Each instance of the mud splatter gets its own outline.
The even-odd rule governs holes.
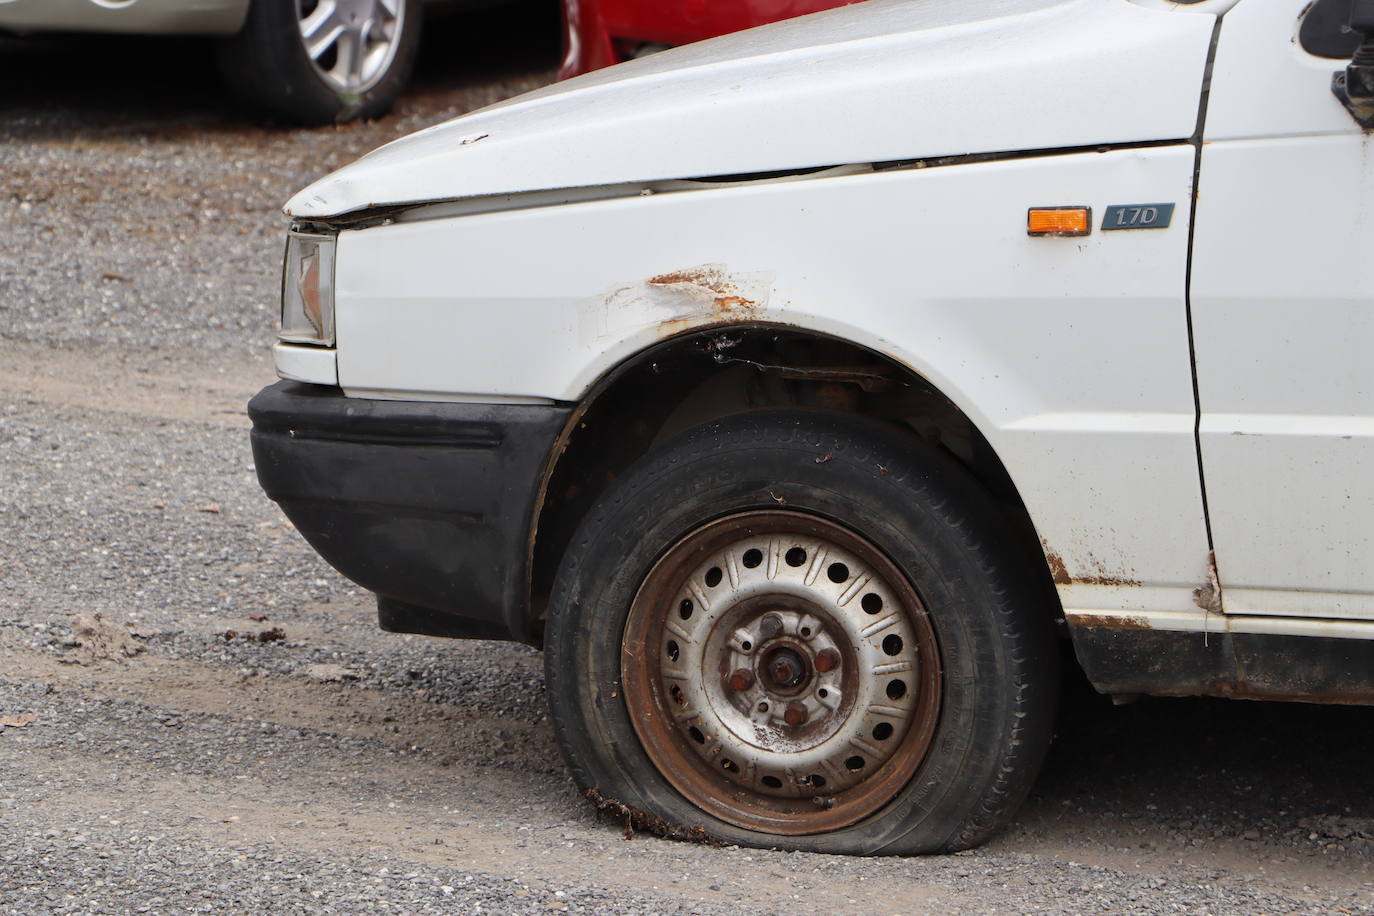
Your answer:
[[[596,786],[584,791],[584,797],[592,807],[599,820],[611,819],[623,822],[625,839],[632,839],[636,833],[648,833],[667,839],[700,843],[712,846],[722,846],[722,842],[711,836],[703,827],[689,826],[668,821],[658,816],[627,805],[620,801],[603,795]]]
[[[286,632],[278,626],[255,633],[227,630],[219,634],[225,641],[232,641],[238,639],[263,643],[282,641],[286,639]]]

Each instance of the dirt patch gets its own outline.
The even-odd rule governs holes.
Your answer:
[[[4,340],[0,342],[0,390],[11,397],[57,405],[72,405],[105,412],[160,419],[195,420],[236,428],[249,427],[245,404],[257,390],[275,379],[270,352],[220,356],[208,372],[204,354],[106,351]]]
[[[78,616],[73,624],[74,646],[78,651],[67,659],[83,665],[109,660],[121,661],[139,654],[144,648],[127,624],[107,619],[103,614],[97,613],[90,616]]]
[[[359,674],[355,671],[336,664],[325,663],[307,666],[304,671],[305,676],[312,680],[325,683],[340,683],[359,679]]]

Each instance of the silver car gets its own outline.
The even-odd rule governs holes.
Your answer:
[[[408,82],[418,47],[422,0],[0,0],[0,33],[85,32],[218,36],[217,55],[221,72],[236,95],[256,110],[294,122],[315,124],[381,116],[390,108]]]

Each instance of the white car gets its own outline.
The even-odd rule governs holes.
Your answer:
[[[238,97],[257,110],[295,122],[314,124],[378,117],[389,110],[409,80],[418,46],[423,0],[0,0],[0,33],[85,32],[208,36],[218,38],[217,57],[222,76]]]
[[[250,404],[260,482],[325,558],[375,594],[387,630],[519,640],[544,647],[553,719],[572,774],[586,791],[729,842],[831,852],[907,854],[970,847],[1005,825],[1031,786],[1051,735],[1061,652],[1103,692],[1374,702],[1374,4],[1372,0],[877,0],[645,58],[535,92],[400,140],[323,179],[291,199],[277,382]]]

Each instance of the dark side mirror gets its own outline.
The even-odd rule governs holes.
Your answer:
[[[1360,42],[1349,65],[1344,72],[1337,72],[1333,78],[1332,90],[1360,124],[1367,129],[1374,129],[1374,0],[1352,0],[1349,24],[1349,30],[1360,37]]]

